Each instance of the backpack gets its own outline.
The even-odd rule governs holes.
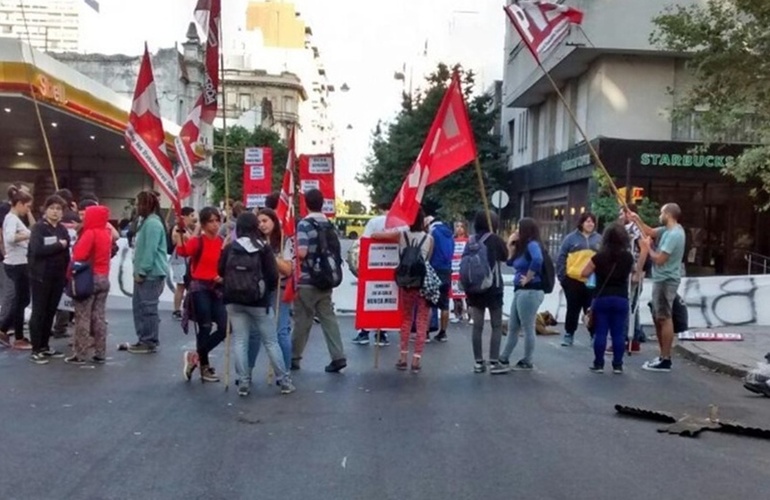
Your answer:
[[[464,249],[460,262],[460,267],[459,271],[460,277],[459,283],[461,288],[467,293],[472,294],[479,294],[491,288],[494,283],[494,273],[489,261],[488,251],[485,242],[492,233],[487,233],[479,239],[475,236],[470,238]]]
[[[329,290],[338,287],[342,281],[342,269],[341,246],[335,227],[328,221],[321,222],[312,218],[304,219],[314,228],[317,234],[317,242],[315,252],[307,258],[307,268],[310,279],[310,284],[314,287],[321,290]]]
[[[264,297],[266,293],[266,285],[263,277],[262,262],[263,243],[258,242],[258,250],[254,252],[238,251],[231,247],[226,261],[223,279],[224,283],[224,298],[226,302],[245,305],[252,305]]]
[[[542,288],[545,294],[549,294],[553,292],[555,284],[555,267],[552,258],[543,245],[540,245],[543,261],[540,273],[540,279]],[[527,249],[527,255],[531,261],[531,257]]]
[[[428,236],[426,233],[418,244],[409,241],[406,233],[402,233],[406,243],[406,245],[400,253],[399,262],[395,272],[395,280],[398,287],[406,289],[421,289],[427,272],[427,266],[421,250]]]

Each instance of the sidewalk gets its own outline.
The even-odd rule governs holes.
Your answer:
[[[741,327],[723,327],[711,329],[698,329],[696,331],[730,333],[739,333],[743,335],[743,341],[677,341],[674,350],[679,355],[704,367],[733,376],[742,377],[749,371],[755,368],[757,363],[765,361],[764,357],[770,350],[770,327],[754,326],[743,326]]]

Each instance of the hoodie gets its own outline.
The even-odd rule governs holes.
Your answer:
[[[142,223],[137,232],[134,253],[134,275],[150,278],[164,278],[168,273],[167,238],[165,226],[160,218],[157,214],[150,214]]]
[[[437,221],[431,223],[429,227],[430,233],[434,240],[434,249],[430,261],[431,266],[437,271],[451,271],[452,267],[452,261],[454,253],[454,238],[452,230],[448,226],[442,222]]]
[[[101,276],[109,276],[112,247],[112,235],[110,230],[107,226],[110,213],[108,208],[104,206],[94,206],[86,208],[81,231],[73,247],[72,256],[72,262],[91,262],[94,275]]]
[[[265,291],[261,298],[257,299],[248,303],[237,303],[242,306],[268,308],[275,305],[271,303],[270,297],[278,286],[279,274],[273,251],[268,244],[264,243],[258,247],[247,237],[240,237],[234,242],[226,247],[222,252],[219,260],[218,269],[219,275],[226,279],[226,267],[228,259],[231,254],[242,253],[254,254],[258,253],[261,260],[262,279],[265,285]],[[227,284],[225,281],[225,303],[235,303],[231,300],[228,300],[227,293]]]
[[[587,282],[586,278],[581,277],[582,270],[588,262],[599,249],[601,242],[601,236],[595,232],[589,236],[585,236],[578,228],[565,238],[562,244],[557,261],[556,267],[557,277],[561,283],[568,277],[581,282]]]
[[[69,248],[70,244],[69,233],[63,224],[51,225],[44,218],[32,226],[28,250],[28,257],[30,280],[41,282],[48,280],[55,281],[64,281],[70,257]]]

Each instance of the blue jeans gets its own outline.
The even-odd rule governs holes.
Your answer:
[[[292,316],[292,303],[288,302],[280,301],[279,304],[277,319],[277,339],[282,355],[286,367],[290,367],[292,358],[291,322]],[[282,293],[280,291],[272,293],[268,302],[272,305],[276,303],[276,293]],[[257,355],[259,351],[259,345],[256,346]]]
[[[132,304],[134,324],[139,343],[151,347],[156,347],[159,343],[159,326],[160,320],[158,312],[159,298],[163,290],[165,283],[165,277],[146,278],[142,283],[134,283],[134,289],[132,297]]]
[[[269,313],[269,308],[252,307],[235,304],[227,304],[227,310],[232,328],[235,368],[241,387],[250,385],[252,372],[255,365],[260,343],[264,346],[277,377],[288,380],[289,374],[280,349],[278,343],[274,320],[274,316]]]
[[[532,355],[534,351],[536,331],[536,316],[539,308],[544,299],[544,292],[541,290],[533,290],[521,289],[515,291],[509,317],[507,341],[500,357],[500,361],[508,361],[511,354],[518,342],[520,329],[524,332],[525,340],[525,352],[522,360],[528,363],[532,363]]]
[[[219,294],[213,290],[199,290],[191,292],[191,296],[193,311],[198,327],[196,338],[196,346],[201,366],[209,366],[208,354],[225,339],[228,319],[223,300]],[[213,330],[214,323],[218,327]]]
[[[629,313],[629,301],[626,297],[612,296],[604,296],[594,300],[592,310],[594,325],[594,337],[593,344],[595,357],[594,366],[603,367],[608,332],[612,335],[613,357],[613,367],[622,367],[625,348],[625,344]]]

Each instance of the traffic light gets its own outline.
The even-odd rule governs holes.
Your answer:
[[[640,187],[631,187],[631,193],[630,202],[637,203],[644,198],[644,188]],[[618,195],[619,201],[625,203],[627,190],[624,186],[618,189]]]

